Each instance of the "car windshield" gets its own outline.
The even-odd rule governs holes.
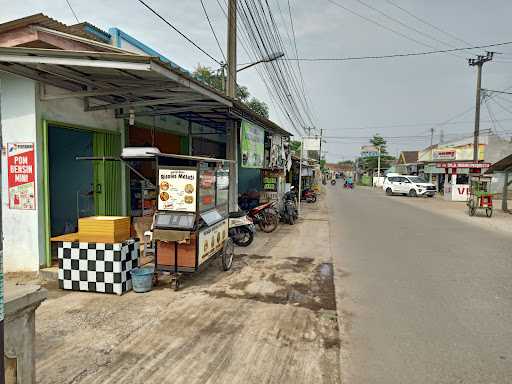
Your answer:
[[[412,177],[408,177],[409,180],[414,183],[427,183],[427,182],[423,177],[413,176]]]

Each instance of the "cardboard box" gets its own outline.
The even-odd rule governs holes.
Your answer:
[[[116,216],[90,216],[92,217],[80,218],[79,221],[79,242],[102,243],[119,243],[128,240],[130,237],[130,217]]]

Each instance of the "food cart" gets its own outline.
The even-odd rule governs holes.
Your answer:
[[[470,179],[469,195],[467,200],[468,212],[470,216],[474,216],[479,209],[485,211],[487,217],[492,217],[493,211],[493,195],[490,191],[490,185],[492,180],[492,176],[477,175],[479,176],[472,176]]]
[[[158,193],[157,211],[154,216],[152,238],[155,243],[155,278],[157,282],[160,273],[170,273],[171,283],[177,291],[180,287],[182,274],[196,272],[207,263],[219,257],[223,270],[229,270],[232,266],[234,246],[228,235],[229,169],[227,160],[179,155],[163,154],[156,154]]]

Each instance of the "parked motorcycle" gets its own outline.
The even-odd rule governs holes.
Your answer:
[[[293,225],[298,218],[297,200],[293,186],[292,189],[284,195],[283,200],[283,208],[282,206],[281,216],[286,223]]]
[[[254,224],[251,218],[247,216],[246,212],[240,211],[238,212],[231,212],[229,215],[229,235],[230,237],[236,245],[243,247],[249,246],[253,242],[254,236],[256,229]]]
[[[301,200],[310,203],[315,203],[317,200],[317,195],[315,191],[311,189],[306,189],[302,191],[302,196]]]
[[[268,233],[272,232],[277,229],[279,222],[279,216],[275,209],[276,202],[272,201],[258,206],[250,210],[247,215],[252,220],[254,224],[257,224],[262,231]]]

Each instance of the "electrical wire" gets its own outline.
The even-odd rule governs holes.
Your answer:
[[[432,49],[436,49],[436,47],[418,40],[403,33],[387,26],[379,22],[361,14],[333,0],[325,0],[336,6],[343,9],[348,12],[364,20],[380,27],[401,37],[420,45],[425,46]]]
[[[80,22],[78,18],[77,15],[74,10],[72,6],[71,5],[69,0],[66,0],[66,2],[71,11],[73,15],[76,20],[77,23],[81,23]]]
[[[219,49],[220,53],[221,53],[223,58],[224,58],[224,62],[227,62],[226,57],[223,50],[216,33],[214,29],[207,11],[205,6],[203,0],[200,0],[201,5],[205,16],[210,27],[212,33]]]
[[[388,3],[420,22],[448,36],[465,44],[470,45],[472,44],[458,37],[451,33],[446,31],[427,21],[417,16],[411,12],[395,3],[394,1],[390,0],[384,0]]]
[[[221,66],[222,66],[222,63],[202,48],[190,38],[176,27],[174,25],[161,15],[154,9],[145,2],[142,0],[136,0],[140,3],[165,23],[176,32],[190,43],[199,50],[207,56],[212,60]]]
[[[451,44],[441,40],[429,34],[415,28],[390,15],[371,5],[361,0],[354,0],[366,7],[376,12],[395,23],[400,25],[405,28],[417,33],[422,36],[447,46],[454,48],[455,47]],[[456,55],[460,58],[462,56]]]
[[[321,61],[352,61],[357,60],[380,59],[403,57],[428,55],[460,51],[464,51],[470,49],[480,49],[501,46],[508,45],[512,44],[512,41],[508,41],[504,42],[490,44],[475,46],[462,47],[450,49],[417,52],[413,52],[398,54],[379,55],[359,56],[335,58],[335,57],[327,58],[329,57],[321,58],[282,58],[278,60],[292,61],[296,60],[301,61],[308,61],[312,62]]]

